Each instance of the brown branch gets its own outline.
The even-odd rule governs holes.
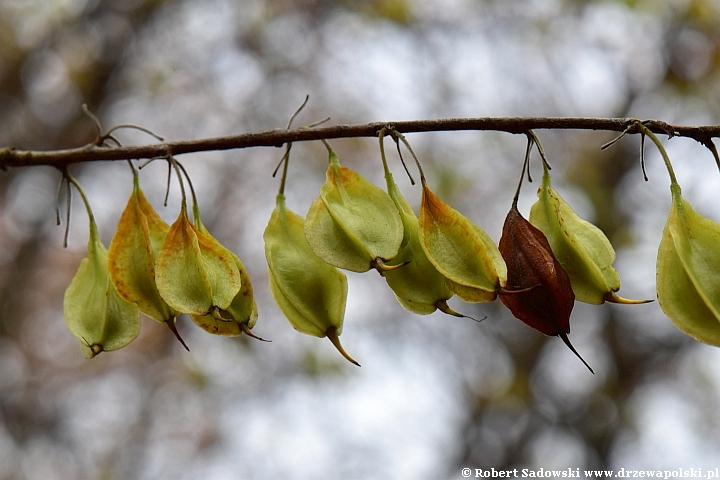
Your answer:
[[[9,147],[0,149],[0,168],[45,165],[61,168],[73,163],[93,161],[160,158],[196,152],[235,149],[266,146],[279,147],[289,142],[311,141],[315,140],[360,137],[376,137],[382,128],[391,124],[396,131],[403,133],[454,131],[497,131],[520,134],[532,129],[581,130],[600,130],[621,132],[636,120],[623,118],[581,118],[523,117],[477,118],[461,118],[373,123],[287,130],[283,129],[210,138],[125,147],[105,147],[92,144],[80,148],[52,151],[24,151]],[[720,137],[720,126],[678,126],[655,120],[650,120],[643,123],[654,133],[691,138],[705,145],[714,137]]]

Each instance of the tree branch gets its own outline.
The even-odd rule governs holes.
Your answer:
[[[516,134],[521,134],[533,129],[624,131],[637,120],[626,118],[484,117],[480,118],[460,118],[373,123],[287,130],[281,129],[219,137],[144,145],[140,146],[114,147],[100,146],[92,144],[77,148],[53,151],[35,151],[19,150],[9,147],[0,149],[0,168],[46,165],[62,168],[74,163],[94,161],[161,158],[195,152],[225,150],[265,146],[278,147],[289,142],[311,141],[315,140],[360,137],[376,137],[381,129],[390,125],[400,133],[455,131],[498,131]],[[720,126],[688,126],[670,125],[662,121],[651,120],[643,122],[653,133],[691,138],[710,148],[713,137],[720,137]],[[631,128],[627,133],[637,133]]]

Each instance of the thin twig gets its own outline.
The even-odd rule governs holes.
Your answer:
[[[24,151],[9,147],[0,149],[0,168],[42,165],[49,165],[61,168],[73,163],[108,160],[166,158],[171,154],[175,156],[196,152],[225,150],[255,147],[279,147],[291,142],[312,141],[343,138],[376,137],[381,129],[390,124],[399,133],[463,131],[498,131],[516,134],[524,134],[529,130],[553,129],[558,130],[597,130],[623,132],[633,134],[639,133],[636,128],[628,128],[630,119],[620,118],[532,117],[485,117],[481,118],[459,118],[389,122],[380,122],[352,125],[329,126],[317,128],[297,128],[290,130],[280,129],[226,136],[136,146],[110,147],[88,145],[72,149],[51,151]],[[673,136],[691,138],[703,144],[709,139],[720,136],[720,126],[689,126],[671,125],[655,120],[642,122],[650,132],[668,135],[670,131]]]

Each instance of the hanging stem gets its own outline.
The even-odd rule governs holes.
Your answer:
[[[535,141],[532,135],[527,134],[527,144],[526,151],[520,178],[512,204],[513,209],[517,210],[517,205],[522,184],[525,174],[526,169],[529,170],[529,161],[533,144]]]
[[[391,175],[387,162],[386,157],[384,146],[384,137],[388,131],[384,126],[380,131],[378,135],[379,139],[379,147],[384,170],[386,179]]]
[[[68,191],[70,183],[76,188],[80,195],[83,201],[86,208],[87,214],[89,219],[90,229],[90,236],[93,238],[98,236],[97,225],[88,199],[84,191],[78,181],[73,177],[65,170],[64,175],[68,182]],[[67,236],[66,234],[65,247],[67,244]]]
[[[286,181],[288,169],[289,161],[289,155],[292,143],[288,143],[286,147],[286,151],[281,162],[283,164],[283,168],[278,194],[278,196],[284,196],[284,192]]]
[[[286,182],[288,167],[290,153],[292,146],[292,142],[287,142],[285,152],[278,165],[273,172],[272,177],[276,175],[280,165],[283,165],[283,172],[281,178],[278,195],[284,197],[284,190]],[[309,98],[309,95],[307,95],[302,103],[290,117],[287,125],[286,130],[290,130],[293,122],[298,115],[304,108],[308,102]],[[318,125],[327,121],[327,119],[317,123]]]
[[[528,130],[525,135],[531,136],[540,154],[542,161],[544,169],[551,170],[552,168],[548,160],[538,136],[537,136],[533,130]],[[530,175],[528,167],[528,176]]]
[[[412,177],[409,173],[406,166],[404,161],[400,152],[399,145],[398,141],[402,141],[403,143],[411,154],[417,167],[419,172],[422,186],[426,184],[424,173],[418,158],[407,140],[404,135],[399,132],[393,127],[387,126],[389,127],[383,127],[383,129],[387,128],[390,133],[398,146],[398,152],[400,156],[406,171],[410,179],[413,184],[415,183]]]
[[[664,147],[660,141],[654,133],[641,122],[639,121],[634,124],[635,127],[640,133],[645,135],[653,141],[658,149],[664,161],[670,177],[671,184],[677,185],[676,177],[668,155]]]
[[[187,203],[186,193],[183,181],[181,172],[177,162],[171,154],[167,159],[171,166],[175,169],[178,179],[181,191],[181,199],[182,201],[181,206],[181,210],[184,215],[187,216],[187,207],[186,203]]]
[[[190,189],[193,205],[193,214],[197,229],[200,228],[201,223],[200,218],[199,204],[198,203],[196,193],[194,187],[185,167],[179,162],[176,160],[174,160],[174,164],[181,170],[187,180]]]

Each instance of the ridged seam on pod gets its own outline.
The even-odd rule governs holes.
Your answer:
[[[549,336],[559,336],[572,352],[593,372],[591,368],[578,353],[567,338],[571,328],[569,322],[575,299],[568,275],[555,257],[546,237],[543,233],[528,222],[520,213],[517,207],[520,190],[526,169],[529,165],[530,154],[534,138],[528,134],[528,145],[519,184],[510,210],[505,221],[499,247],[508,269],[506,293],[501,293],[500,298],[503,304],[508,307],[513,315],[531,327]]]
[[[635,126],[642,134],[646,135],[656,144],[663,158],[671,180],[672,205],[659,246],[656,267],[656,284],[658,300],[663,311],[680,330],[698,340],[711,345],[720,346],[720,253],[720,224],[698,214],[683,197],[668,156],[659,139],[639,121]]]
[[[267,261],[270,290],[277,304],[292,326],[301,333],[322,338],[327,336],[343,356],[349,361],[359,366],[357,362],[345,352],[338,338],[342,332],[347,296],[347,280],[344,273],[316,256],[305,238],[304,227],[304,219],[286,208],[284,194],[278,194],[275,207],[264,233],[265,253]]]
[[[188,348],[175,327],[176,317],[180,314],[165,302],[160,295],[155,284],[155,258],[170,228],[159,216],[146,199],[139,185],[139,176],[131,164],[133,172],[133,190],[121,218],[108,250],[108,267],[113,284],[122,298],[129,302],[137,304],[141,312],[159,322],[166,324],[186,349]]]
[[[658,252],[656,271],[656,279],[658,300],[663,311],[681,331],[704,343],[720,346],[720,255],[720,225],[696,213],[689,203],[682,198],[680,186],[674,183],[671,187],[672,197],[672,207],[664,229]]]
[[[420,243],[428,259],[440,273],[448,279],[448,286],[458,297],[468,302],[488,302],[495,299],[499,290],[505,285],[507,274],[506,265],[497,247],[489,236],[475,224],[444,202],[431,191],[421,173],[422,194],[419,221],[419,237]]]
[[[326,181],[320,189],[320,196],[312,204],[305,220],[305,234],[309,244],[317,256],[333,266],[356,272],[364,272],[372,268],[384,271],[384,265],[396,256],[404,235],[402,221],[389,195],[356,172],[341,165],[335,152],[329,148],[329,164],[326,174]]]
[[[542,183],[538,191],[538,200],[531,208],[529,222],[545,234],[554,254],[569,276],[576,300],[591,304],[601,304],[606,301],[627,304],[637,304],[650,302],[652,300],[631,300],[620,297],[615,293],[620,287],[620,277],[612,265],[616,257],[613,247],[603,232],[594,225],[580,218],[569,205],[552,187],[548,167],[543,160],[543,172]]]
[[[383,138],[385,133],[384,128],[380,133],[380,150],[388,192],[396,207],[402,220],[404,229],[404,236],[399,253],[388,265],[404,265],[405,266],[382,273],[387,283],[393,291],[399,303],[407,310],[417,314],[424,315],[431,313],[438,309],[447,314],[460,317],[465,316],[449,308],[447,301],[454,295],[447,285],[446,279],[433,265],[428,259],[420,244],[419,233],[419,222],[411,207],[398,188],[388,167],[385,155]]]
[[[171,226],[164,243],[157,255],[156,268],[156,284],[161,295],[168,304],[179,312],[194,315],[219,314],[219,310],[227,309],[241,288],[241,278],[238,268],[228,250],[210,235],[200,232],[188,217],[185,194],[181,175],[175,161],[170,159],[176,170],[181,185],[182,197],[181,210],[176,220]]]
[[[257,321],[258,313],[250,278],[242,262],[232,251],[227,250],[239,272],[241,280],[241,288],[227,308],[220,310],[218,315],[207,314],[202,316],[190,315],[195,324],[212,334],[226,336],[238,336],[243,333],[260,340],[264,340],[251,332]],[[199,208],[194,200],[193,208],[194,218],[198,231],[206,235],[210,235],[201,220]]]
[[[69,331],[80,340],[83,354],[86,358],[91,358],[103,351],[117,350],[131,343],[138,335],[140,328],[140,312],[136,304],[125,301],[117,292],[109,277],[107,251],[99,238],[96,224],[88,200],[77,181],[69,175],[66,175],[68,182],[76,187],[84,202],[89,216],[90,232],[88,243],[88,256],[82,260],[77,272],[65,292],[63,304],[63,315]]]

